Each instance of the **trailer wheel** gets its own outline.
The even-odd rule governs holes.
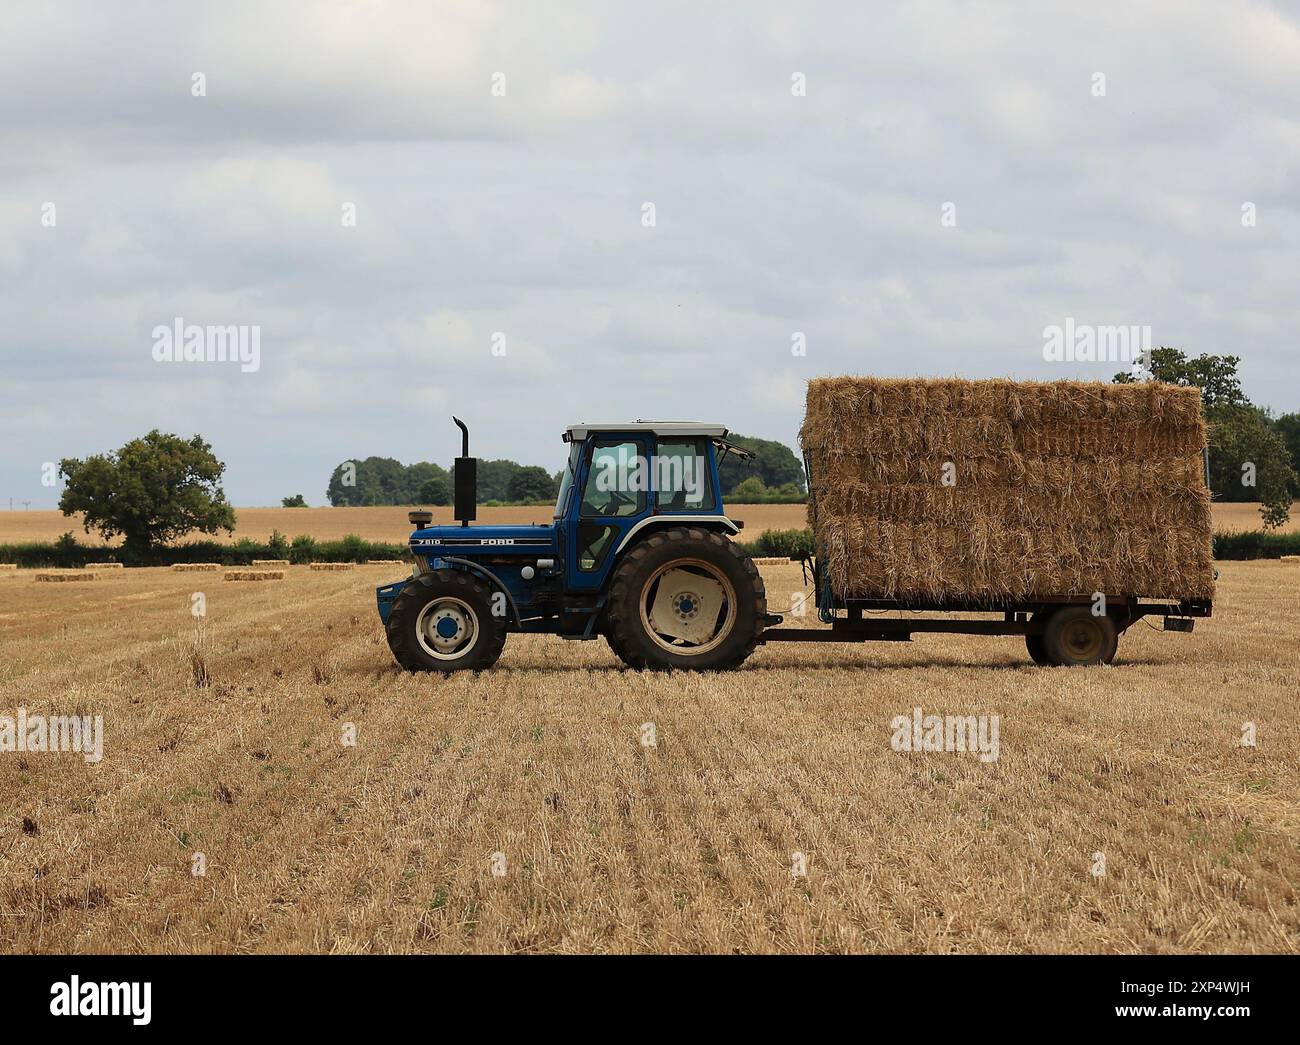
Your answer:
[[[766,613],[765,587],[756,565],[733,544],[717,533],[696,528],[676,527],[649,535],[629,551],[615,569],[610,589],[607,629],[611,648],[631,667],[639,669],[727,670],[741,665],[758,643]]]
[[[1050,664],[1060,666],[1084,666],[1111,663],[1117,651],[1118,633],[1114,620],[1108,615],[1095,616],[1088,605],[1064,607],[1053,612],[1049,619],[1042,639],[1044,652]]]
[[[409,672],[447,672],[490,668],[498,659],[506,641],[506,623],[492,613],[492,593],[488,585],[472,574],[462,570],[440,570],[412,577],[394,601],[386,629],[389,646],[398,664]]]
[[[1034,664],[1041,666],[1049,666],[1053,663],[1047,656],[1044,636],[1026,634],[1025,639],[1027,650]]]

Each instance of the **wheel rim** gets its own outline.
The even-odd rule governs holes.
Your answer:
[[[480,632],[479,621],[473,609],[461,599],[449,596],[444,596],[431,601],[422,608],[416,622],[416,636],[423,651],[435,659],[448,661],[460,659],[469,653],[477,643]]]
[[[656,570],[643,586],[639,602],[642,625],[647,635],[661,648],[676,655],[699,656],[716,648],[729,636],[735,623],[737,601],[732,583],[716,565],[698,559],[682,559],[668,563]]]
[[[1073,661],[1091,661],[1100,657],[1104,640],[1103,629],[1098,621],[1087,619],[1078,619],[1068,623],[1063,630],[1062,637],[1063,648]]]

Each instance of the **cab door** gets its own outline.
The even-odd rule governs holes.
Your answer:
[[[570,591],[595,591],[603,586],[612,566],[617,548],[630,530],[650,513],[648,437],[639,435],[605,435],[587,440],[577,480],[577,496],[572,498],[566,537],[566,584]]]

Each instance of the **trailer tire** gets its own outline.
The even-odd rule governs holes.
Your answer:
[[[1044,642],[1044,636],[1026,634],[1025,639],[1027,650],[1034,664],[1038,666],[1051,666],[1053,662],[1048,659]]]
[[[386,627],[388,643],[397,663],[408,672],[431,672],[476,671],[491,668],[499,658],[506,642],[506,622],[492,613],[492,590],[484,581],[468,571],[445,569],[412,576],[395,599]]]
[[[1107,615],[1095,615],[1087,604],[1063,607],[1053,612],[1049,618],[1042,638],[1044,651],[1049,663],[1058,666],[1076,667],[1112,663],[1118,644],[1118,631],[1114,619]]]
[[[615,568],[610,588],[607,616],[607,635],[611,647],[628,666],[639,670],[729,670],[740,666],[757,647],[767,613],[764,583],[753,561],[731,542],[718,533],[694,527],[675,527],[651,533],[627,552]],[[652,593],[664,590],[658,585],[683,581],[679,570],[687,572],[686,587],[692,574],[705,582],[703,589],[715,584],[723,591],[723,606],[711,637],[697,644],[683,640],[680,646],[651,626],[651,613],[646,609]],[[686,614],[699,609],[699,594],[689,594],[680,605]]]

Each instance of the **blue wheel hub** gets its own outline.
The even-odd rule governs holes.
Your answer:
[[[439,619],[436,625],[437,634],[444,639],[448,639],[454,637],[459,629],[456,621],[448,617]]]

